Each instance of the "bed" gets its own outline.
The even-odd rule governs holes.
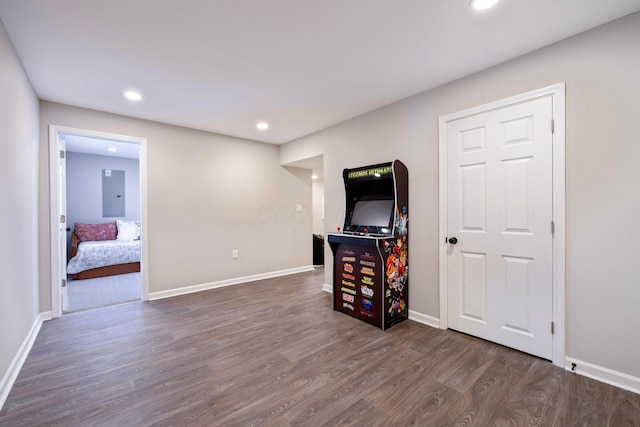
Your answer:
[[[78,223],[74,224],[74,230],[72,235],[71,256],[67,268],[67,273],[75,280],[80,280],[136,272],[140,271],[140,229],[138,221],[118,221],[99,224],[88,224]]]

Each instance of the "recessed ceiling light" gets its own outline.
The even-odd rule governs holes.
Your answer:
[[[139,101],[142,99],[142,95],[140,93],[133,91],[126,91],[124,94],[125,97],[130,100],[135,101]]]
[[[318,178],[318,176],[316,175],[312,175],[311,178],[313,180],[317,180]]]
[[[113,147],[109,147],[108,146],[107,151],[112,152],[117,152],[117,148]]]
[[[263,121],[256,123],[256,125],[257,129],[262,130],[267,130],[269,127],[268,123]]]
[[[499,0],[471,0],[471,5],[473,9],[478,10],[485,10],[490,8],[494,6],[498,1]]]

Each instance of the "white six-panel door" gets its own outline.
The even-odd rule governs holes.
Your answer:
[[[457,244],[447,243],[447,319],[449,328],[467,333],[548,359],[552,358],[553,259],[552,254],[553,183],[552,168],[552,96],[539,98],[453,120],[446,123],[447,167],[447,239],[456,238]]]

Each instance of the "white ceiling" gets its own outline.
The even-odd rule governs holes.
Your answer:
[[[0,17],[36,91],[41,99],[272,143],[284,143],[428,89],[487,68],[607,22],[640,10],[640,0],[502,0],[494,9],[480,13],[470,10],[468,0],[69,0],[0,0]],[[121,94],[127,89],[138,89],[145,97],[139,104],[126,101]],[[254,128],[257,120],[267,120],[272,128],[264,132]]]
[[[96,138],[69,134],[63,136],[66,151],[72,152],[117,157],[121,157],[135,159],[139,159],[139,144],[128,142]],[[109,151],[110,148],[116,151]]]

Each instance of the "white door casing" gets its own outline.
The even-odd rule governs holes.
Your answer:
[[[68,234],[66,230],[67,226],[66,197],[66,146],[64,138],[60,136],[59,141],[59,164],[58,181],[60,190],[59,193],[59,231],[58,235],[60,255],[59,257],[60,263],[60,275],[58,279],[61,284],[61,306],[62,312],[66,312],[68,307],[67,285],[66,281],[67,275],[66,264],[67,266],[67,238]]]
[[[551,87],[440,118],[440,202],[441,220],[440,327],[454,329],[552,360],[563,366],[564,340],[564,114],[560,112],[564,105],[564,85]],[[445,238],[457,237],[457,244],[446,243]],[[552,234],[552,220],[555,224],[555,238]],[[552,320],[555,326],[555,338],[552,334]]]
[[[61,253],[61,241],[65,240],[65,252],[66,250],[66,226],[62,229],[59,214],[62,204],[67,197],[60,193],[67,192],[61,181],[61,167],[59,159],[59,152],[64,143],[61,139],[61,135],[76,135],[101,139],[122,141],[139,144],[140,148],[139,164],[140,168],[140,220],[142,229],[147,231],[147,139],[143,138],[75,128],[50,124],[49,129],[49,172],[50,216],[50,269],[51,291],[51,318],[56,318],[61,316],[63,309],[63,291],[61,285],[62,269],[66,270],[66,254]],[[148,265],[148,232],[143,232],[141,236],[141,270],[142,300],[146,302],[149,298]]]

